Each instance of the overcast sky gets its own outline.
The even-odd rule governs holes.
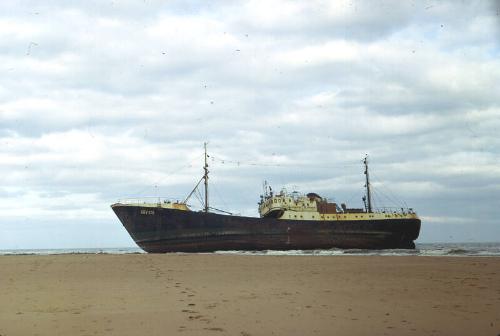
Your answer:
[[[135,246],[109,206],[120,198],[160,196],[183,199],[202,175],[203,141],[209,141],[212,206],[255,217],[264,179],[274,187],[315,193],[361,208],[364,182],[362,158],[369,153],[376,206],[410,206],[423,218],[419,242],[500,241],[500,1],[168,1],[52,1],[5,1],[0,3],[0,249]]]

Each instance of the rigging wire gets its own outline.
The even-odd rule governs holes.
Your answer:
[[[373,189],[375,194],[378,199],[377,198],[377,203],[379,200],[382,205],[382,207],[394,207],[398,208],[405,207],[402,203],[390,197],[379,189]],[[388,202],[390,206],[385,206],[383,200],[384,197]]]
[[[352,201],[355,196],[359,196],[359,190],[357,190],[353,192],[348,199],[344,202],[342,203],[345,203],[347,205]]]
[[[360,165],[359,161],[339,164],[335,164],[324,166],[318,166],[310,164],[298,163],[262,163],[246,161],[222,159],[216,156],[210,155],[208,156],[213,163],[225,165],[247,166],[260,167],[277,167],[286,168],[295,167],[319,169],[329,169],[337,167],[351,167]],[[192,166],[194,162],[199,160],[205,154],[201,154],[186,164],[181,165],[170,171],[166,174],[162,180],[154,184],[155,188],[169,177],[174,174],[183,169]],[[199,188],[199,182],[191,194],[195,196],[195,197],[202,206],[204,205],[203,196]],[[388,196],[379,190],[374,190],[378,197],[383,196],[392,203],[399,206],[401,204],[390,196]],[[220,199],[225,207],[228,207],[226,202],[220,195],[217,189],[213,189],[215,193]],[[346,202],[350,202],[360,191],[355,191],[350,196]],[[371,173],[373,179],[380,183],[380,181]],[[141,194],[150,187],[142,189],[139,193]],[[388,190],[393,196],[392,192]]]
[[[380,207],[385,208],[398,208],[405,207],[400,203],[394,203],[394,200],[388,198],[384,193],[378,192],[376,190],[375,194],[379,197],[379,201],[382,197],[380,196],[384,196],[393,206],[387,206],[383,205]]]
[[[408,208],[408,206],[404,200],[399,197],[396,196],[389,187],[388,187],[375,176],[374,177],[371,173],[373,179],[380,183],[379,187],[377,187],[379,194],[380,194],[386,198],[390,202],[398,207],[401,207]],[[385,189],[390,195],[385,194],[382,190],[379,189]]]
[[[359,161],[340,164],[334,164],[326,166],[319,166],[310,164],[298,163],[286,163],[282,164],[278,163],[260,163],[247,161],[222,159],[214,155],[210,155],[211,161],[216,164],[229,165],[234,165],[238,167],[244,166],[259,167],[268,167],[289,168],[293,167],[302,168],[325,169],[329,169],[341,167],[352,167],[360,165]],[[351,196],[348,202],[359,192],[355,191]],[[280,177],[281,183],[283,186],[287,185]]]
[[[190,198],[193,194],[198,188],[201,182],[204,178],[205,177],[202,177],[195,186],[190,193],[185,199],[183,202],[184,203],[186,203]]]
[[[222,198],[218,191],[218,187],[217,189],[213,183],[211,187],[211,188],[222,203],[223,205],[226,209],[229,208],[226,202],[223,197]],[[221,209],[216,209],[219,210]]]
[[[203,196],[200,191],[199,188],[196,188],[195,197],[199,202],[202,207],[204,207],[204,203]]]
[[[375,187],[373,190],[372,188],[373,196],[372,201],[375,205],[376,204],[375,208],[382,208],[386,207],[381,199],[383,194],[381,194]]]
[[[191,167],[194,162],[200,160],[198,159],[204,155],[200,155],[188,163],[187,164],[183,164],[172,170],[166,173],[166,174],[161,181],[155,182],[152,186],[155,187],[156,188],[162,183],[169,177],[175,173],[185,168]],[[139,195],[137,194],[143,194],[146,190],[150,189],[150,185],[133,194]]]
[[[359,165],[359,162],[353,163],[355,162],[340,164],[324,166],[320,166],[308,164],[298,163],[287,163],[283,164],[275,163],[259,163],[255,162],[243,161],[239,160],[239,161],[223,159],[211,155],[210,157],[213,162],[224,164],[233,164],[239,166],[246,166],[269,167],[306,167],[317,168],[328,169],[338,167],[347,167],[352,166]]]

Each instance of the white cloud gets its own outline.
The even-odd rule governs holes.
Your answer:
[[[360,159],[369,152],[377,187],[389,187],[427,218],[451,218],[466,213],[471,201],[480,200],[481,211],[474,214],[479,222],[496,217],[493,194],[498,193],[500,106],[496,95],[500,88],[498,19],[489,2],[459,3],[454,2],[418,3],[346,1],[322,2],[251,1],[229,4],[134,2],[73,4],[68,2],[0,4],[0,172],[3,178],[0,193],[8,199],[4,204],[44,223],[58,221],[57,207],[61,204],[64,218],[87,217],[93,220],[114,220],[118,231],[122,228],[107,207],[119,197],[137,194],[180,196],[188,193],[200,174],[202,143],[209,140],[211,153],[227,163],[211,162],[212,182],[219,185],[221,194],[229,195],[228,208],[250,214],[249,206],[257,200],[261,181],[268,178],[275,186],[292,184],[346,201],[362,189]],[[500,237],[491,227],[486,235]],[[224,204],[221,196],[214,200]]]
[[[307,66],[314,66],[334,62],[346,62],[350,61],[355,62],[361,58],[360,49],[357,44],[350,43],[343,40],[336,41],[329,41],[321,45],[307,46],[300,49],[294,48],[285,52],[278,52],[275,61],[279,63],[283,61],[286,65],[294,67]]]

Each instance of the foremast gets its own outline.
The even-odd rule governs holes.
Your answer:
[[[366,180],[366,185],[365,183],[366,191],[366,197],[363,197],[363,201],[367,200],[367,205],[365,204],[368,213],[372,213],[373,212],[372,207],[372,202],[370,186],[369,178],[368,163],[368,155],[366,155],[363,161],[363,162],[365,166],[365,172],[364,172]]]
[[[209,143],[205,142],[204,145],[204,167],[203,165],[204,172],[203,176],[201,178],[189,194],[182,203],[187,205],[187,202],[195,192],[198,192],[197,196],[201,203],[205,203],[203,205],[203,212],[208,213],[210,208],[209,206],[208,187],[208,178],[209,180],[208,173],[209,173],[208,166],[207,144]],[[201,199],[202,195],[199,195],[199,190],[198,188],[200,184],[203,180],[204,184],[204,201]]]

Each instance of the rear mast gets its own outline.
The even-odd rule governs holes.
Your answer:
[[[208,192],[208,171],[207,150],[207,142],[205,142],[204,145],[204,157],[205,161],[204,168],[204,173],[203,180],[204,178],[205,197],[205,203],[204,212],[207,213],[209,209]]]
[[[368,155],[366,155],[363,161],[363,162],[365,166],[365,170],[364,174],[366,175],[366,189],[368,206],[367,207],[367,211],[368,213],[372,213],[372,206],[371,193],[369,180],[368,163]]]

